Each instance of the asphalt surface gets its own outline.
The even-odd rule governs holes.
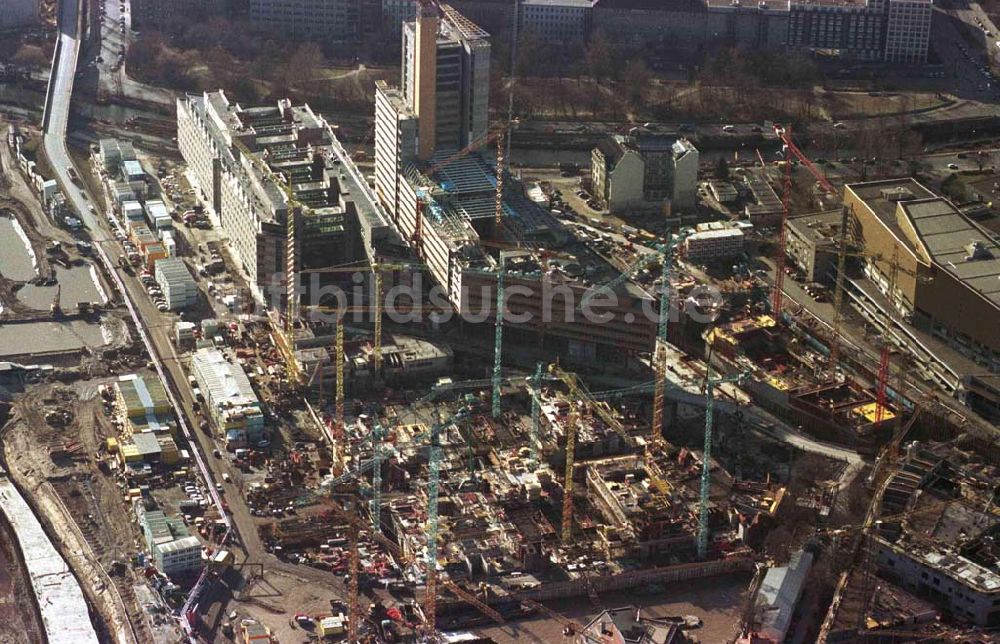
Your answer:
[[[997,30],[977,5],[952,0],[936,4],[932,21],[932,40],[935,53],[940,57],[950,83],[954,87],[949,91],[959,96],[991,102],[1000,96],[1000,90],[983,68],[989,69],[989,50],[985,47],[995,47],[994,42],[998,37],[994,35],[987,36],[976,23],[977,19],[983,22],[993,35]],[[961,31],[974,36],[978,35],[983,47],[972,46]]]
[[[182,428],[197,448],[195,456],[200,462],[210,494],[216,496],[215,481],[222,482],[222,472],[233,472],[227,460],[209,456],[215,447],[210,436],[203,432],[187,429],[197,427],[197,420],[192,408],[194,402],[185,373],[169,337],[176,316],[161,314],[155,307],[137,278],[118,271],[117,262],[124,250],[110,232],[105,215],[91,210],[92,200],[71,179],[70,170],[73,166],[66,144],[68,117],[79,48],[75,33],[78,6],[71,2],[63,2],[62,7],[60,43],[61,51],[52,80],[52,100],[47,108],[44,147],[50,162],[70,202],[80,215],[106,264],[124,288],[123,294],[129,302],[136,325],[145,331],[149,348],[157,357],[170,392],[177,403]],[[280,570],[301,579],[305,583],[316,582],[342,589],[341,581],[329,573],[305,566],[298,566],[284,562],[265,552],[252,517],[240,491],[231,483],[222,483],[229,511],[228,516],[236,534],[245,560],[264,564],[270,569]],[[216,497],[216,504],[222,514],[221,499]]]
[[[86,66],[96,66],[98,73],[98,87],[109,95],[119,95],[144,101],[173,105],[176,94],[167,89],[146,85],[128,76],[123,58],[120,65],[118,55],[123,48],[127,51],[135,34],[132,30],[130,0],[101,0],[107,12],[100,25],[100,49],[96,52],[87,52],[91,56]],[[125,18],[125,31],[121,29],[120,19]],[[98,55],[102,58],[102,62],[95,62]]]

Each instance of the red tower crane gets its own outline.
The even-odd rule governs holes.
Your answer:
[[[795,157],[802,165],[806,167],[826,193],[832,195],[836,193],[835,189],[822,173],[798,147],[792,139],[790,126],[781,127],[776,125],[775,133],[783,143],[785,148],[781,220],[779,234],[779,245],[776,258],[776,271],[772,296],[772,309],[776,315],[781,312],[783,301],[783,286],[786,257],[786,225],[789,213],[792,185],[791,156]],[[841,237],[841,247],[845,242],[846,226],[842,226]]]

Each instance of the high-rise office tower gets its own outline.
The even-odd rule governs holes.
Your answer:
[[[401,89],[392,88],[382,82],[376,86],[375,166],[376,192],[385,207],[395,215],[399,196],[400,173],[406,164],[415,160],[429,161],[437,152],[458,150],[485,136],[489,126],[490,52],[490,35],[448,5],[420,4],[415,21],[404,23],[402,31],[402,68]]]
[[[489,81],[491,49],[489,35],[448,5],[436,6],[428,4],[419,6],[416,21],[403,24],[402,89],[406,102],[420,120],[420,157],[427,159],[434,150],[457,149],[484,135],[488,127]]]

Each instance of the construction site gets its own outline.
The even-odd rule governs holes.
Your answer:
[[[64,181],[54,180],[32,127],[11,127],[0,157],[0,418],[4,475],[0,479],[0,602],[13,614],[1,634],[15,642],[49,640],[57,605],[38,593],[40,551],[63,583],[55,598],[82,611],[73,623],[99,642],[565,642],[707,643],[991,641],[1000,622],[995,492],[999,454],[989,416],[993,365],[994,241],[913,178],[834,186],[798,147],[788,127],[766,125],[769,148],[722,180],[688,140],[671,131],[646,150],[636,192],[661,208],[656,217],[614,218],[597,199],[602,181],[558,162],[566,196],[552,183],[528,189],[509,159],[518,119],[489,103],[489,35],[451,6],[430,2],[404,28],[401,88],[377,84],[374,131],[350,154],[326,117],[287,98],[245,107],[220,90],[176,97],[177,153],[156,154],[123,131],[75,150]],[[951,292],[975,294],[982,320],[966,323]],[[161,119],[127,124],[164,135]],[[24,514],[36,516],[35,539],[24,539]]]

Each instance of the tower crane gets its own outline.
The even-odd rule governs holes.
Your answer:
[[[504,255],[501,251],[500,262],[497,274],[494,355],[494,361],[492,377],[492,395],[491,414],[494,419],[499,418],[501,411],[503,326],[503,322],[505,303],[505,264]],[[498,197],[498,210],[499,206],[499,195]]]
[[[576,402],[571,401],[571,407],[566,424],[564,489],[564,493],[561,522],[561,541],[563,545],[569,545],[572,538],[574,479],[575,447],[578,416],[576,409],[572,407]]]
[[[438,497],[440,485],[441,451],[440,444],[440,431],[466,418],[470,412],[463,407],[455,414],[434,424],[426,431],[414,436],[410,444],[420,444],[429,439],[427,506],[427,542],[424,560],[426,579],[426,588],[424,606],[425,628],[430,631],[435,630],[437,587],[437,558],[439,535]],[[370,469],[379,469],[381,457],[380,450],[376,450],[373,458],[363,462],[354,470],[324,482],[318,489],[300,497],[299,503],[307,503],[317,497],[324,496],[339,486],[351,481]],[[382,534],[380,530],[373,530],[373,538],[406,565],[415,563],[412,559],[405,557],[400,547]],[[371,526],[366,525],[356,514],[345,510],[334,502],[334,510],[354,527],[360,530],[368,530]],[[456,585],[446,581],[441,585],[471,603],[481,603]],[[504,618],[486,605],[487,610],[492,611],[501,622]]]
[[[839,232],[837,270],[833,304],[834,309],[833,338],[831,345],[831,368],[839,363],[840,343],[841,308],[843,299],[844,277],[846,265],[848,234],[850,211],[843,206]],[[775,314],[780,313],[786,252],[786,235],[785,226],[787,221],[791,187],[791,171],[790,160],[786,154],[784,193],[782,199],[782,219],[779,243],[775,284],[775,291],[773,295],[774,309]],[[810,172],[824,192],[832,196],[836,195],[836,190],[825,176],[793,141],[790,128],[775,127],[775,132],[784,144],[786,152],[794,156]]]
[[[345,411],[344,406],[344,387],[345,383],[344,364],[344,319],[348,313],[373,311],[372,307],[349,307],[342,309],[320,305],[314,305],[306,308],[324,313],[332,313],[337,316],[334,340],[334,354],[333,359],[335,370],[335,417],[334,421],[338,429],[342,430],[344,426]],[[322,369],[322,360],[317,366],[318,371]],[[293,347],[294,343],[288,338],[289,346]],[[322,377],[320,372],[320,386],[322,391]],[[320,403],[322,407],[322,392],[320,396]],[[296,361],[293,354],[291,361]]]
[[[902,326],[896,303],[896,297],[895,293],[898,282],[899,273],[904,273],[919,281],[929,281],[934,278],[921,276],[916,272],[900,266],[898,247],[894,247],[892,255],[888,265],[887,288],[888,309],[886,313],[885,325],[876,384],[876,423],[881,423],[885,417],[887,405],[887,395],[889,372],[889,368],[892,346],[890,339],[894,323]],[[904,394],[902,390],[905,383],[905,372],[901,357],[899,368],[900,385],[896,395],[901,401]],[[873,261],[882,259],[880,255],[869,258]],[[897,431],[901,422],[901,418],[897,416]],[[903,410],[900,402],[900,412]]]
[[[783,302],[783,291],[784,271],[786,259],[786,243],[787,239],[786,226],[788,218],[792,187],[791,156],[795,156],[809,171],[827,194],[835,195],[836,191],[823,174],[798,147],[792,138],[790,125],[783,126],[775,126],[774,131],[784,145],[785,151],[782,198],[782,209],[779,236],[779,245],[776,257],[776,271],[772,296],[772,308],[775,315],[780,314]],[[846,211],[841,228],[841,248],[846,250],[845,238],[846,228]]]
[[[381,510],[382,488],[382,471],[383,449],[382,441],[386,436],[386,432],[375,416],[372,434],[372,440],[374,444],[373,455],[372,499],[370,506],[370,510],[372,521],[372,527],[375,532],[381,533]]]
[[[671,302],[671,263],[674,252],[690,234],[685,230],[677,234],[668,235],[666,242],[655,247],[655,255],[659,256],[662,268],[662,281],[658,315],[657,333],[652,360],[655,377],[654,402],[652,413],[651,444],[655,449],[662,449],[664,444],[663,435],[664,404],[666,383],[667,359],[666,345],[668,338],[668,332]],[[633,262],[626,270],[609,282],[587,292],[581,300],[581,309],[589,304],[593,298],[602,293],[610,293],[630,279],[636,273],[651,263],[652,254],[646,254]]]
[[[536,366],[536,370],[530,382],[532,388],[531,405],[531,422],[530,439],[531,463],[533,467],[537,467],[540,462],[540,457],[538,448],[540,439],[541,394],[540,390],[542,380],[543,364],[539,361]]]
[[[503,326],[505,307],[505,282],[506,274],[505,255],[502,250],[497,268],[489,271],[472,269],[463,270],[463,275],[475,275],[493,278],[496,280],[496,305],[494,339],[494,362],[490,381],[491,389],[491,414],[493,418],[498,418],[502,410],[501,404],[503,377],[502,372]]]
[[[503,209],[503,201],[504,179],[506,169],[504,151],[504,144],[506,128],[501,128],[496,139],[497,150],[496,155],[496,195],[495,206],[494,237],[501,238],[500,229],[502,221]]]
[[[572,536],[573,502],[573,476],[575,461],[575,447],[577,424],[579,419],[576,409],[572,406],[577,399],[583,400],[613,429],[627,441],[628,437],[620,421],[608,410],[602,405],[594,401],[585,387],[578,379],[577,375],[563,370],[559,365],[554,364],[549,367],[549,373],[563,382],[568,390],[568,395],[571,401],[571,407],[565,428],[566,434],[564,496],[562,514],[561,537],[563,544],[568,544]]]
[[[705,388],[706,401],[705,416],[705,428],[703,454],[703,464],[700,491],[699,518],[699,526],[697,540],[697,548],[698,558],[702,560],[706,559],[709,533],[709,503],[712,439],[714,399],[714,391],[717,386],[729,383],[741,383],[749,376],[745,372],[717,378],[712,378],[711,353],[711,348],[706,367]]]

